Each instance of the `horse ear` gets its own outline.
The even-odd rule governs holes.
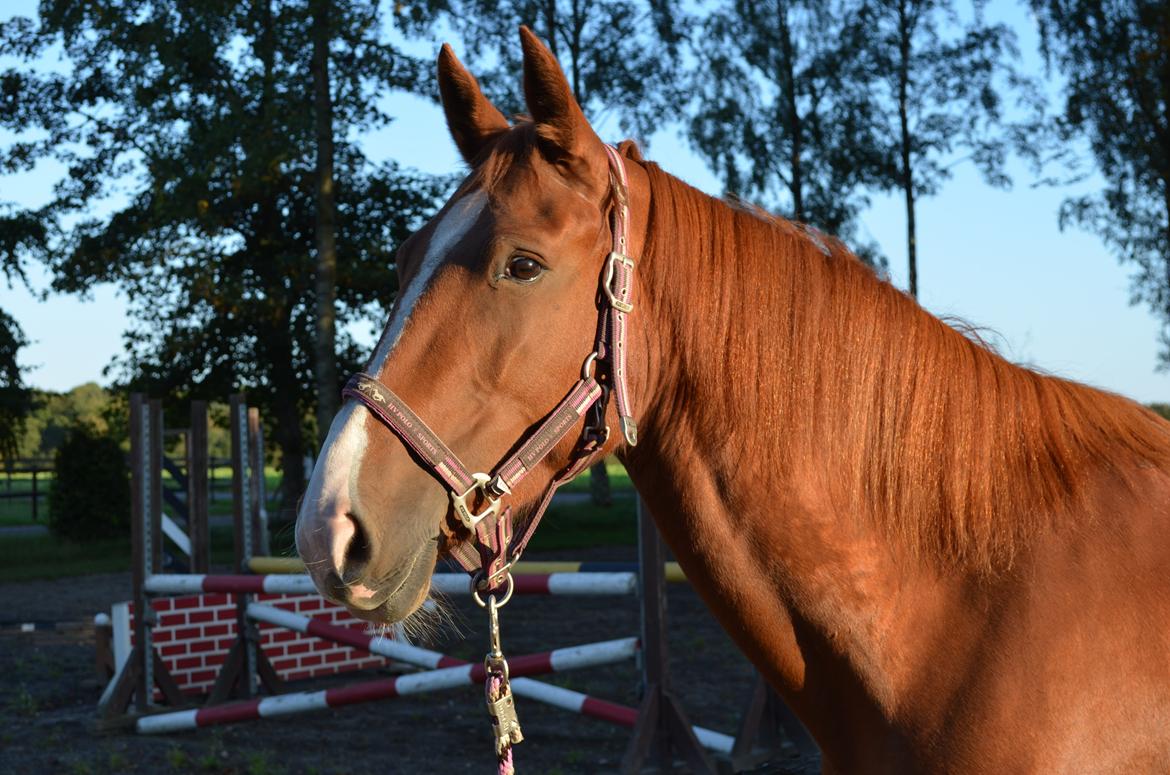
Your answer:
[[[444,44],[441,49],[437,66],[440,95],[450,133],[458,149],[466,162],[470,165],[494,138],[509,128],[509,124],[503,115],[483,94],[476,80],[457,58],[449,44]]]
[[[552,161],[578,166],[573,162],[584,162],[591,167],[599,160],[603,167],[606,163],[603,145],[585,117],[555,57],[533,32],[525,26],[521,26],[520,35],[523,51],[524,89],[527,105],[535,125],[542,148]]]
[[[635,140],[628,139],[620,142],[617,147],[617,150],[620,155],[633,161],[640,163],[645,160],[639,145]]]

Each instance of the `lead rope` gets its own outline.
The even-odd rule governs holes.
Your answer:
[[[514,590],[514,580],[509,572],[504,583],[505,590],[502,600],[498,601],[495,594],[489,594],[486,602],[481,598],[477,584],[484,577],[480,573],[472,582],[472,594],[476,603],[487,609],[489,616],[489,650],[484,660],[485,678],[485,699],[489,715],[492,721],[499,775],[514,775],[513,745],[524,741],[510,685],[508,662],[502,653],[498,611],[510,600]]]

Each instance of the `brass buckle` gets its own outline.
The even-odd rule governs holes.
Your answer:
[[[620,312],[629,313],[633,312],[633,305],[616,297],[611,287],[615,274],[615,262],[620,262],[633,271],[635,267],[634,260],[614,250],[608,255],[605,269],[605,273],[602,285],[603,290],[611,305]]]
[[[498,514],[500,506],[500,499],[492,497],[484,486],[493,478],[483,473],[472,474],[473,483],[466,492],[461,494],[451,491],[450,496],[455,513],[463,525],[470,530],[474,530],[477,524],[487,517]],[[473,513],[467,503],[467,498],[477,491],[482,492],[488,504],[484,511],[478,514]]]

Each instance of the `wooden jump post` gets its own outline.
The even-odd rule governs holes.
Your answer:
[[[144,582],[162,562],[161,501],[161,479],[162,431],[161,408],[157,401],[149,401],[136,392],[130,396],[130,431],[132,474],[131,533],[133,602],[135,607],[134,646],[121,670],[107,686],[99,701],[99,715],[102,722],[111,723],[123,715],[133,702],[135,713],[147,713],[153,704],[153,691],[156,685],[170,704],[181,705],[185,700],[153,647],[151,636],[153,613]]]
[[[186,437],[186,530],[163,512],[164,498],[162,475],[164,464],[164,423],[161,403],[134,392],[130,397],[131,487],[132,598],[134,607],[134,645],[126,661],[106,688],[99,702],[99,723],[115,726],[133,704],[134,713],[141,715],[153,711],[154,689],[158,688],[167,704],[178,707],[188,704],[154,647],[151,631],[156,619],[146,582],[163,569],[164,533],[188,555],[188,566],[192,571],[207,573],[210,557],[208,475],[208,417],[206,401],[193,401],[191,405],[191,426],[183,431]]]
[[[210,548],[209,514],[210,506],[209,485],[208,413],[206,401],[191,401],[191,424],[186,438],[188,531],[191,546],[190,569],[192,573],[205,573],[209,571]]]
[[[716,764],[697,738],[681,706],[671,689],[668,661],[664,559],[664,548],[658,532],[640,497],[637,502],[639,564],[641,581],[643,696],[633,734],[621,764],[621,772],[631,775],[642,772],[645,767],[653,766],[662,771],[674,770],[676,759],[682,759],[693,773],[717,773]]]
[[[235,573],[247,573],[251,558],[268,547],[266,515],[263,505],[264,455],[258,410],[247,407],[245,395],[236,393],[229,398],[229,424],[231,436],[232,490],[235,560]],[[280,694],[284,689],[283,682],[259,647],[259,632],[247,615],[247,607],[252,601],[250,592],[242,591],[235,595],[237,610],[236,624],[238,639],[229,652],[208,698],[208,705],[219,704],[235,694],[247,700],[254,697],[261,685],[272,694]]]

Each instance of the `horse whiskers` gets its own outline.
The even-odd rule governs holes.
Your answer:
[[[460,637],[463,633],[456,616],[455,610],[441,594],[432,591],[422,606],[403,620],[393,625],[395,637],[407,643],[434,643],[445,631]]]

